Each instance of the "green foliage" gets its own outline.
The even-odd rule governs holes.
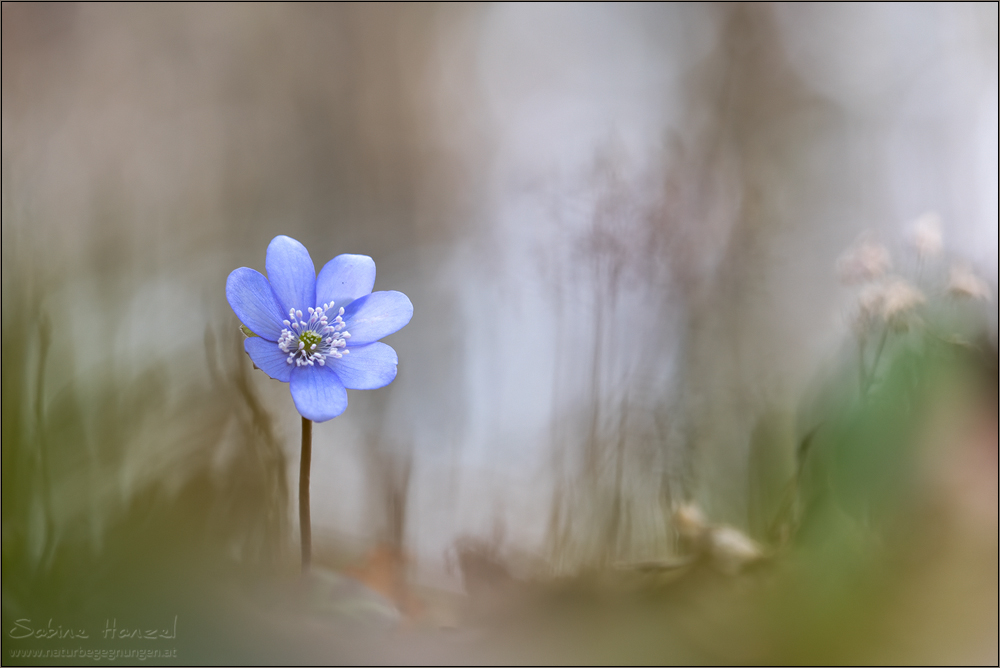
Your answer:
[[[170,378],[162,361],[154,361],[132,375],[113,368],[78,377],[70,364],[54,365],[48,345],[48,321],[38,296],[26,294],[24,281],[3,282],[3,470],[3,616],[6,629],[10,620],[24,618],[93,624],[129,615],[137,622],[188,611],[187,624],[212,616],[211,595],[246,576],[270,577],[281,570],[288,541],[286,463],[270,416],[257,397],[240,341],[233,338],[218,346],[210,329],[205,341],[209,366],[202,351],[193,351],[201,372]]]

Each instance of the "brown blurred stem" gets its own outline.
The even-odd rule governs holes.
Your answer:
[[[43,542],[43,560],[47,562],[54,532],[54,523],[52,507],[52,491],[50,465],[47,450],[47,438],[44,414],[44,381],[47,358],[51,342],[51,322],[47,314],[43,312],[39,319],[39,351],[35,402],[36,432],[41,479],[41,500],[43,511],[45,530]]]
[[[299,493],[299,517],[300,521],[302,574],[308,573],[311,561],[311,525],[309,496],[312,434],[312,421],[302,417],[302,440],[300,464]]]
[[[887,341],[889,330],[889,325],[887,323],[881,335],[879,342],[867,381],[863,390],[863,395],[870,389],[875,379],[875,374]]]

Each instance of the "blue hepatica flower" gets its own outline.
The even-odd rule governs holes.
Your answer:
[[[348,406],[346,389],[375,389],[388,385],[396,376],[398,359],[394,349],[378,340],[399,330],[410,321],[413,311],[412,303],[404,294],[394,291],[372,292],[376,274],[375,262],[369,256],[344,254],[331,259],[317,275],[309,252],[300,242],[283,235],[274,238],[268,246],[266,257],[267,277],[248,267],[237,268],[227,277],[226,294],[230,305],[244,326],[256,335],[245,340],[244,348],[256,365],[273,379],[288,383],[297,411],[307,419],[320,422],[339,416]]]

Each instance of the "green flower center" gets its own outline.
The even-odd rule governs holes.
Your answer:
[[[322,341],[322,337],[314,331],[308,330],[300,334],[298,338],[299,341],[304,344],[304,349],[307,351],[311,351],[314,346],[318,346]]]
[[[288,355],[286,362],[290,365],[304,366],[325,365],[328,356],[337,359],[350,352],[346,346],[350,335],[343,320],[344,309],[340,308],[332,320],[327,312],[333,309],[333,302],[308,309],[308,316],[304,315],[301,310],[289,309],[289,319],[283,321],[284,326],[277,342],[279,350]]]

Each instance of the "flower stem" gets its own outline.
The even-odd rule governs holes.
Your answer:
[[[302,421],[302,439],[300,465],[299,492],[299,512],[301,543],[302,574],[308,573],[311,561],[311,526],[309,492],[310,480],[311,451],[312,431],[312,422],[303,416]]]
[[[870,389],[875,380],[875,373],[886,344],[889,331],[889,327],[887,323],[884,327],[875,355],[872,365],[870,375],[868,379],[863,393],[867,393]]]
[[[860,393],[863,398],[867,388],[867,374],[865,362],[866,335],[860,333],[858,343],[859,380]]]

